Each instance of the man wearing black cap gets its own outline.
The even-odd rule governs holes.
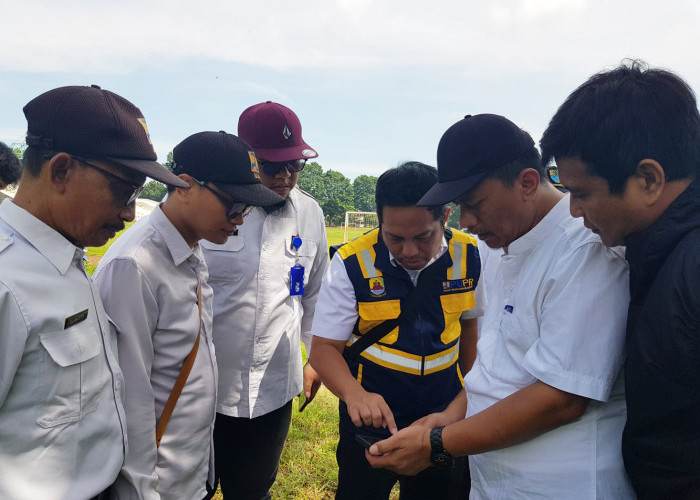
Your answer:
[[[621,256],[607,247],[569,213],[568,198],[545,179],[540,157],[531,136],[500,115],[467,116],[444,133],[438,148],[439,183],[418,202],[427,205],[455,200],[460,206],[460,222],[490,247],[500,249],[500,258],[490,258],[484,273],[487,277],[487,306],[477,348],[477,360],[465,379],[466,398],[461,394],[445,411],[433,414],[370,448],[368,459],[374,467],[384,467],[404,473],[415,473],[430,465],[443,463],[446,457],[469,455],[472,482],[471,499],[622,499],[635,498],[623,469],[619,442],[625,419],[624,389],[620,369],[623,361],[625,309],[629,296],[626,283],[627,267]]]
[[[126,440],[122,392],[123,381],[113,346],[115,338],[97,291],[83,267],[84,247],[102,245],[134,217],[135,202],[147,175],[164,183],[181,186],[187,185],[158,164],[141,111],[122,97],[101,88],[72,86],[53,89],[31,100],[23,109],[28,123],[23,173],[14,201],[5,200],[0,208],[0,406],[0,498],[25,499],[96,499],[114,481],[124,460]]]
[[[290,424],[293,398],[303,390],[308,400],[313,397],[321,382],[309,364],[302,371],[301,340],[310,348],[310,329],[321,281],[328,264],[327,242],[323,214],[317,202],[295,184],[308,158],[315,158],[318,154],[303,140],[300,121],[293,111],[277,103],[265,102],[250,107],[240,115],[238,127],[239,136],[253,147],[259,163],[261,180],[265,186],[285,199],[274,209],[253,209],[239,233],[222,246],[204,242],[203,247],[214,295],[214,343],[218,354],[219,390],[215,431],[216,467],[224,497],[230,500],[257,500],[269,497],[269,489],[274,483],[283,446]]]
[[[222,132],[202,132],[190,136],[175,147],[173,153],[173,172],[187,184],[188,188],[170,188],[168,198],[147,217],[130,228],[111,246],[94,274],[107,312],[114,321],[118,332],[118,348],[125,381],[125,407],[129,436],[129,448],[123,470],[113,488],[121,499],[202,499],[206,494],[206,483],[213,484],[213,449],[211,443],[215,415],[217,374],[212,337],[212,290],[207,281],[207,269],[198,242],[202,239],[223,245],[243,222],[243,217],[255,206],[271,206],[283,200],[260,183],[257,161],[251,147],[233,135]]]

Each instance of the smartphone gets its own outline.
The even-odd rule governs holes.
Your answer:
[[[313,398],[311,398],[307,399],[304,393],[304,391],[303,391],[298,395],[299,401],[299,407],[298,411],[301,412],[305,409],[307,405],[311,402]]]
[[[368,449],[375,443],[383,439],[381,438],[357,434],[353,436],[356,442],[357,442],[366,449]]]

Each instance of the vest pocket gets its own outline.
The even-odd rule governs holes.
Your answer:
[[[441,341],[446,345],[451,343],[461,335],[461,326],[459,320],[463,312],[474,307],[475,304],[474,291],[458,293],[445,295],[441,295],[440,299],[443,311],[445,324],[445,329],[441,335]]]
[[[102,340],[97,325],[89,324],[74,326],[66,330],[40,334],[40,341],[46,352],[41,364],[42,395],[37,405],[37,424],[46,428],[77,421],[97,407],[106,375],[102,358],[98,355],[102,350]]]
[[[374,302],[358,302],[358,311],[360,318],[358,329],[361,334],[365,334],[371,329],[387,320],[398,318],[401,312],[399,299]],[[398,326],[379,340],[384,344],[394,344],[398,339]]]

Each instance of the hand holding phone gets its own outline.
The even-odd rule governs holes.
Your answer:
[[[368,449],[375,443],[383,439],[381,438],[371,436],[356,434],[354,436],[355,441],[357,442],[366,449]]]

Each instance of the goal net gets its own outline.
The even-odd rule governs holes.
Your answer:
[[[345,216],[344,233],[344,243],[370,230],[378,225],[378,220],[376,212],[346,212]]]

